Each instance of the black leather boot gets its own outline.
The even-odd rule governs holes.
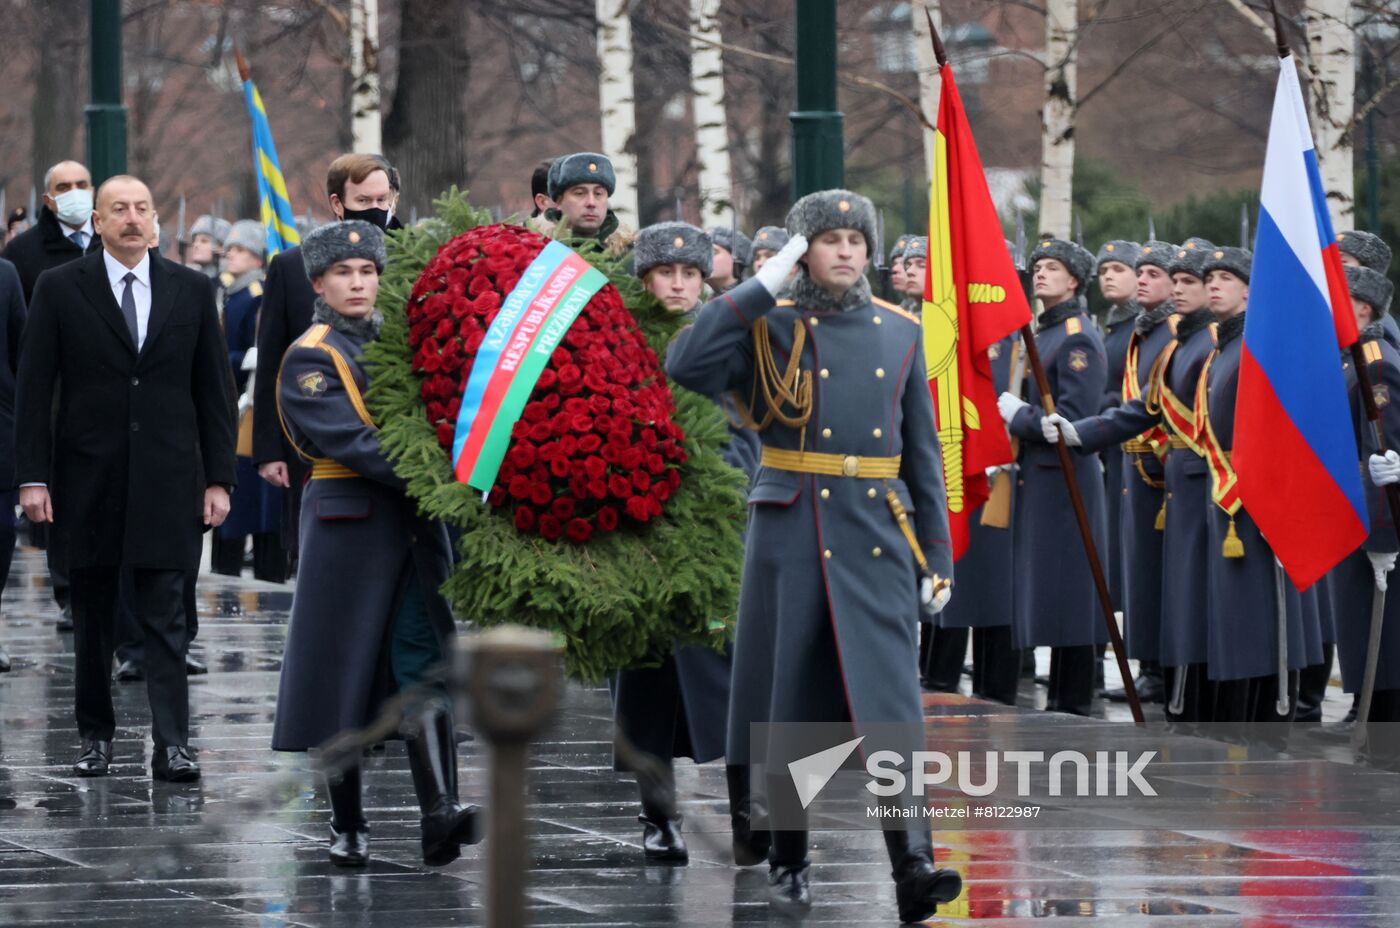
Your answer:
[[[771,846],[771,834],[766,830],[753,831],[752,825],[755,809],[751,789],[750,771],[748,765],[727,765],[726,769],[732,832],[732,846],[735,863],[740,866],[754,866],[766,860]]]
[[[961,892],[962,881],[958,871],[934,867],[931,838],[927,831],[887,830],[883,832],[892,866],[892,877],[895,881],[899,917],[903,923],[923,922],[936,914],[937,905],[953,901]]]
[[[642,841],[645,858],[652,862],[674,863],[683,864],[688,863],[688,850],[682,835],[682,816],[673,810],[668,817],[667,809],[650,800],[644,792],[642,799],[642,812],[637,819],[644,827]]]
[[[368,828],[363,814],[361,792],[361,768],[357,765],[334,777],[327,777],[327,788],[332,809],[331,836],[329,855],[332,864],[343,867],[364,867],[368,862]]]
[[[420,717],[420,729],[416,735],[405,740],[414,786],[421,810],[422,849],[425,863],[431,866],[443,866],[459,858],[461,846],[478,843],[482,837],[480,809],[474,805],[461,806],[458,801],[456,744],[451,715],[441,703],[427,707]]]
[[[808,912],[812,903],[809,878],[810,872],[810,862],[807,857],[808,831],[776,830],[771,833],[770,869],[768,877],[770,902],[780,914],[796,916]]]

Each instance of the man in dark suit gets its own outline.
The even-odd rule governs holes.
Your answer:
[[[15,454],[13,420],[15,378],[20,339],[26,316],[25,302],[22,292],[21,281],[13,264],[0,258],[0,592],[5,588],[15,544],[14,513],[16,498],[14,474]],[[0,644],[0,672],[8,672],[11,667],[10,659]]]
[[[25,304],[29,305],[38,276],[46,270],[63,265],[88,253],[101,250],[101,240],[93,231],[91,175],[84,165],[75,161],[61,161],[45,171],[42,205],[34,225],[13,238],[0,256],[14,264],[20,279]],[[57,626],[59,631],[71,631],[73,627],[66,568],[62,550],[48,543],[47,533],[40,527],[32,527],[31,540],[46,549],[54,597],[60,610]]]
[[[108,773],[115,725],[109,679],[119,601],[119,577],[126,584],[143,632],[155,751],[152,766],[155,778],[176,781],[197,780],[200,770],[188,751],[188,688],[183,659],[186,636],[186,573],[197,569],[201,551],[201,526],[217,526],[226,517],[235,476],[233,407],[224,345],[209,279],[147,251],[155,214],[147,186],[136,178],[120,175],[105,182],[98,193],[93,219],[104,250],[44,273],[38,281],[22,345],[16,407],[19,500],[32,522],[51,523],[68,557],[75,623],[75,702],[82,752],[73,769],[81,777]]]
[[[308,278],[300,248],[291,248],[275,256],[268,266],[256,337],[257,363],[255,374],[253,456],[259,475],[271,484],[289,490],[283,495],[282,542],[287,551],[297,550],[301,489],[306,473],[304,465],[285,443],[276,406],[278,377],[282,359],[289,346],[311,325],[315,295]],[[399,173],[382,155],[350,153],[337,157],[328,168],[327,185],[329,207],[338,220],[361,219],[384,229],[401,228],[392,214],[399,195]]]

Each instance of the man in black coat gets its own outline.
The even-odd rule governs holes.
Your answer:
[[[82,752],[73,770],[82,777],[108,773],[115,725],[109,678],[122,577],[143,630],[155,752],[151,769],[157,778],[178,781],[197,779],[200,771],[188,752],[188,688],[183,657],[186,640],[185,583],[201,555],[201,526],[217,526],[227,514],[235,474],[233,405],[224,344],[209,279],[147,251],[155,213],[147,186],[135,178],[119,174],[98,191],[94,220],[104,250],[43,274],[38,282],[22,345],[16,400],[19,500],[31,522],[50,522],[68,557],[75,623],[75,702]]]
[[[310,327],[315,299],[300,248],[290,248],[274,257],[267,268],[256,339],[257,361],[255,374],[253,456],[259,475],[274,486],[283,487],[282,543],[289,552],[297,549],[301,489],[307,470],[285,442],[276,405],[279,371],[284,354],[294,341]],[[329,206],[337,219],[362,219],[383,229],[400,227],[391,214],[399,195],[399,173],[379,154],[351,154],[339,155],[328,168],[327,187]]]
[[[15,488],[15,454],[13,420],[15,378],[20,340],[26,314],[20,279],[14,265],[0,258],[0,591],[4,591],[15,543],[14,510],[17,496]],[[10,671],[10,658],[0,645],[0,672]]]
[[[30,304],[37,279],[46,270],[63,265],[89,252],[101,250],[101,240],[93,231],[91,177],[87,168],[77,161],[63,161],[52,166],[45,173],[42,205],[35,224],[11,240],[1,256],[14,264],[19,276],[25,305]],[[59,631],[72,631],[72,619],[66,567],[61,549],[47,543],[47,535],[41,529],[31,534],[33,542],[45,547],[55,600],[61,611],[58,623]]]

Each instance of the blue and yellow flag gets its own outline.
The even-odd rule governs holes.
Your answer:
[[[259,192],[260,216],[266,230],[266,252],[269,259],[284,250],[300,244],[300,238],[285,182],[279,163],[266,111],[259,93],[251,79],[247,63],[236,48],[235,56],[252,125],[253,157]]]

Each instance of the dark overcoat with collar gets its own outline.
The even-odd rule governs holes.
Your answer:
[[[749,518],[730,703],[728,763],[749,762],[751,724],[790,722],[852,723],[858,732],[881,731],[862,744],[862,751],[913,726],[921,734],[923,714],[917,662],[920,615],[916,561],[885,500],[887,486],[901,499],[932,570],[943,578],[953,576],[942,467],[919,319],[884,301],[869,300],[841,311],[778,301],[753,279],[701,307],[694,324],[680,331],[667,352],[667,372],[681,385],[713,397],[733,390],[747,400],[756,377],[754,324],[765,318],[775,360],[784,368],[801,331],[800,368],[811,375],[813,412],[804,430],[776,422],[759,434],[763,448],[873,457],[902,456],[897,477],[886,480],[799,473],[761,465],[749,495]]]
[[[54,504],[54,542],[66,549],[70,568],[113,566],[195,570],[200,560],[204,491],[209,484],[235,485],[235,413],[227,355],[210,278],[152,254],[150,260],[151,308],[145,341],[138,352],[113,293],[102,252],[96,252],[40,275],[22,342],[16,402],[17,483],[47,483]]]
[[[1020,408],[1009,424],[1009,432],[1020,441],[1019,468],[1013,515],[1013,547],[1019,582],[1013,608],[1013,642],[1017,648],[1106,644],[1107,631],[1056,448],[1045,441],[1040,420],[1045,416],[1033,378],[1020,394],[1036,401]],[[1057,412],[1073,422],[1101,410],[1107,366],[1101,338],[1077,299],[1046,310],[1040,317],[1035,338]],[[1098,551],[1105,551],[1106,529],[1104,474],[1097,454],[1071,448],[1077,483]]]

